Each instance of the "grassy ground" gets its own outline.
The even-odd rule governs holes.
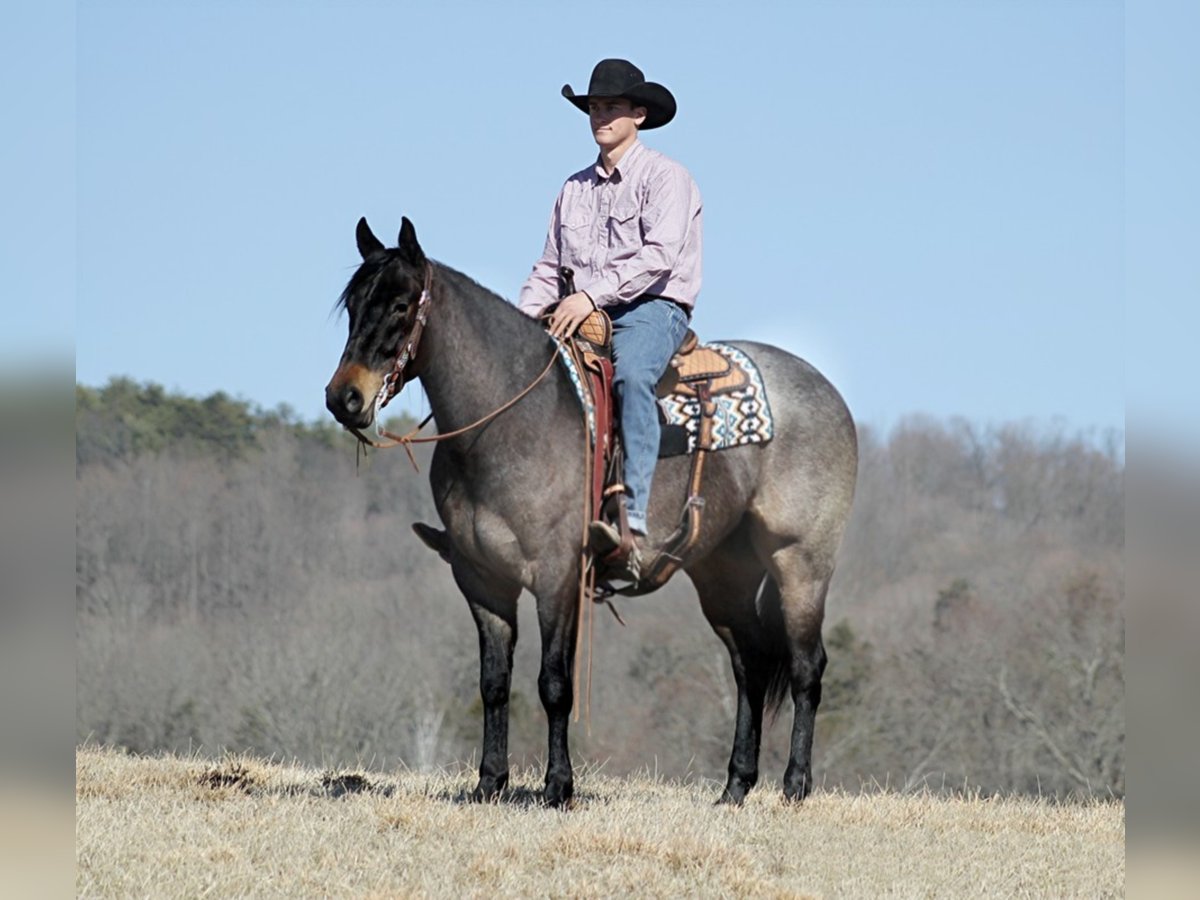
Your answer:
[[[1055,806],[1031,800],[938,799],[931,796],[819,793],[798,807],[784,805],[774,785],[755,791],[742,809],[713,808],[718,786],[606,777],[598,772],[576,771],[577,804],[569,813],[537,807],[538,772],[515,773],[516,785],[503,803],[476,806],[463,800],[474,779],[470,772],[382,775],[301,769],[238,757],[217,762],[170,757],[145,759],[90,746],[76,751],[77,894],[84,897],[401,896],[790,896],[1123,896],[1125,887],[1124,803]]]

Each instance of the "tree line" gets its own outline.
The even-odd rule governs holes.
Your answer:
[[[197,399],[123,378],[76,390],[77,736],[146,752],[233,749],[316,764],[429,767],[473,758],[482,731],[475,629],[447,567],[409,531],[412,521],[436,521],[425,475],[415,475],[403,453],[357,457],[354,441],[332,423],[302,421],[285,406],[267,411],[222,393]],[[1065,796],[1124,795],[1124,462],[1120,435],[1096,436],[1022,422],[987,427],[912,415],[886,433],[860,427],[861,466],[855,506],[828,601],[825,635],[829,658],[814,757],[816,777],[829,785],[978,790]],[[614,773],[640,770],[722,779],[731,743],[736,694],[725,652],[704,621],[687,580],[679,577],[657,594],[620,603],[627,628],[597,610],[590,723],[573,728],[573,753]],[[537,620],[529,597],[522,599],[514,674],[510,749],[517,764],[544,758],[544,718],[536,692]],[[779,721],[764,739],[762,778],[778,778],[787,759],[787,721]]]

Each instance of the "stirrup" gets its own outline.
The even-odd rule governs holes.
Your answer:
[[[589,545],[596,557],[604,580],[616,579],[636,584],[640,581],[642,566],[642,554],[635,538],[631,539],[626,552],[622,552],[626,548],[619,530],[608,522],[597,520],[589,523]]]
[[[590,548],[599,556],[606,556],[619,548],[621,543],[621,533],[612,525],[600,519],[590,522],[588,530]]]
[[[626,556],[601,560],[601,585],[611,589],[613,581],[622,582],[628,582],[630,586],[635,586],[640,583],[642,571],[642,561],[641,554],[635,544]]]

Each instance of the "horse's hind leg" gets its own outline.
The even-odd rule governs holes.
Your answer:
[[[484,711],[483,749],[479,772],[479,782],[471,796],[476,802],[494,799],[506,786],[509,778],[508,741],[508,709],[514,648],[517,637],[516,610],[520,587],[500,588],[457,560],[453,565],[454,576],[467,601],[479,632],[480,656],[480,690]]]
[[[805,639],[801,645],[793,644],[792,691],[795,708],[789,763],[784,776],[783,791],[786,799],[796,801],[804,800],[813,788],[811,757],[816,712],[821,698],[821,680],[827,661],[825,649],[818,629],[815,640]]]
[[[765,569],[758,563],[749,547],[735,534],[722,547],[688,570],[697,590],[704,614],[729,652],[738,692],[734,742],[728,767],[728,781],[718,803],[740,804],[757,781],[763,715],[769,686],[777,680],[788,658],[780,635],[772,635],[760,620],[756,610],[756,596],[764,581]]]
[[[782,619],[789,647],[791,688],[795,709],[788,766],[785,772],[783,786],[785,799],[801,801],[813,790],[811,759],[815,718],[821,697],[821,680],[826,664],[826,655],[821,636],[825,599],[833,567],[817,570],[809,554],[796,543],[775,551],[771,556],[770,568],[780,587]]]

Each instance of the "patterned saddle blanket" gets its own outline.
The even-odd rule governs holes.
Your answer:
[[[662,427],[659,457],[693,454],[699,447],[703,407],[697,387],[708,381],[714,410],[709,450],[721,450],[743,445],[767,443],[773,436],[773,420],[764,384],[757,365],[741,350],[730,345],[716,342],[701,344],[685,342],[686,353],[676,356],[657,387],[660,420]],[[583,406],[594,444],[596,437],[596,410],[571,353],[560,345],[560,356]]]
[[[637,595],[659,588],[676,572],[699,536],[703,513],[702,472],[709,452],[750,444],[763,444],[773,437],[773,422],[763,380],[756,364],[742,350],[722,342],[700,345],[690,329],[656,389],[662,426],[659,456],[691,455],[688,489],[678,526],[646,571],[634,573],[635,583],[619,588],[608,579],[598,582],[608,595],[618,593]],[[620,529],[622,547],[631,547],[634,539],[627,523],[620,454],[616,453],[612,391],[613,370],[609,354],[610,323],[602,311],[593,313],[595,329],[581,329],[570,342],[558,342],[559,352],[584,410],[590,442],[588,474],[588,517],[602,518]],[[601,579],[608,577],[604,565],[614,552],[598,561]],[[628,578],[628,571],[616,569],[617,582]]]
[[[727,344],[713,342],[700,345],[691,353],[679,359],[680,365],[670,367],[658,387],[660,417],[663,427],[659,453],[660,457],[695,453],[699,445],[702,402],[696,391],[697,384],[711,379],[711,398],[715,406],[708,450],[719,450],[749,444],[764,444],[773,437],[773,421],[763,380],[756,364],[742,350]]]

